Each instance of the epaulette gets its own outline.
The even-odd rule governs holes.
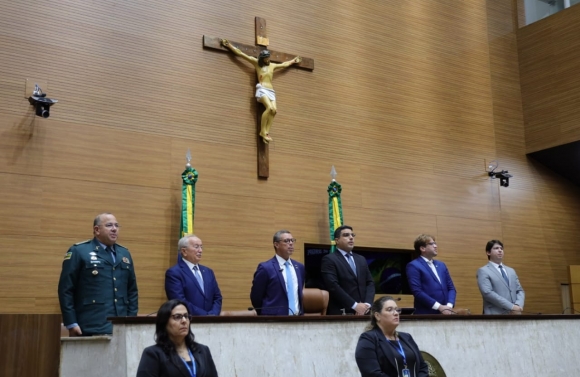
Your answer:
[[[119,246],[127,250],[128,250],[128,248],[118,243],[115,243],[116,246]]]
[[[77,246],[78,245],[90,243],[93,240],[91,239],[87,239],[89,240],[82,241],[74,244],[74,246]]]

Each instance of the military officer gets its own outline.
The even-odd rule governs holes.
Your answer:
[[[68,328],[70,336],[85,336],[105,334],[112,334],[112,324],[105,319],[114,316],[136,316],[138,311],[138,293],[133,261],[129,252],[126,248],[116,243],[120,227],[114,215],[110,213],[102,213],[95,218],[93,226],[94,239],[74,244],[65,254],[58,288],[59,299],[64,325]]]

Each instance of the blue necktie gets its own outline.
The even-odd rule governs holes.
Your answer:
[[[355,266],[353,258],[350,252],[346,254],[348,261],[348,262],[355,275],[356,277],[357,275],[356,266]]]
[[[204,292],[204,285],[200,272],[197,265],[196,264],[193,268],[194,272],[194,275],[199,284],[201,288],[202,292]]]
[[[499,265],[499,268],[504,279],[507,285],[509,286],[509,280],[505,271],[504,270],[502,265]]]
[[[290,267],[291,263],[288,261],[286,261],[285,264],[286,282],[287,288],[289,315],[294,315],[296,314],[295,301],[295,293],[293,287],[293,278]]]

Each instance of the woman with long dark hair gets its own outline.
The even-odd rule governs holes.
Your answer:
[[[185,376],[198,377],[217,377],[218,374],[209,349],[207,346],[195,342],[195,339],[190,327],[190,317],[186,304],[179,300],[171,300],[164,303],[158,311],[156,320],[155,345],[145,348],[142,355],[137,372],[137,377],[181,377]]]
[[[429,377],[428,367],[421,354],[417,345],[410,334],[396,331],[399,321],[400,310],[392,297],[385,296],[376,300],[371,307],[371,321],[366,331],[360,336],[355,353],[356,361],[362,377]]]

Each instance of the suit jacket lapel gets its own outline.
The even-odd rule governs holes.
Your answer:
[[[101,246],[99,242],[95,239],[93,241],[93,247],[94,245],[93,251],[97,253],[98,257],[99,257],[109,264],[113,266],[115,263],[114,263],[110,252],[106,251],[106,249]]]
[[[281,287],[282,290],[287,297],[287,289],[283,274],[281,270],[280,271],[280,266],[276,257],[274,256],[272,259],[272,268],[275,269],[275,273],[277,274]]]
[[[344,268],[346,268],[350,274],[358,280],[358,276],[360,276],[359,267],[355,260],[355,266],[357,270],[356,276],[350,265],[346,259],[346,257],[338,250],[333,254],[336,254],[338,259],[339,259]],[[354,261],[354,254],[352,254],[353,259]]]
[[[179,262],[182,273],[185,277],[186,281],[190,281],[189,282],[197,287],[199,291],[199,293],[205,296],[204,290],[202,290],[197,279],[194,275],[194,273],[193,269],[190,269],[188,264],[180,258]],[[201,272],[201,266],[200,268],[200,274]],[[204,280],[204,286],[205,284],[205,278]],[[200,266],[199,264],[198,267]]]
[[[171,353],[170,357],[171,361],[174,365],[180,372],[183,377],[191,377],[191,375],[185,365],[183,360],[177,355],[175,351]],[[192,361],[195,362],[195,360]]]
[[[204,372],[206,368],[206,366],[204,362],[204,357],[203,357],[201,352],[201,348],[198,346],[196,350],[193,353],[194,358],[194,362],[196,362],[197,371],[196,376],[204,375],[205,373]]]
[[[509,285],[506,282],[498,268],[494,266],[491,262],[488,262],[488,267],[492,269],[495,277],[509,289]],[[508,276],[508,282],[509,280],[509,276],[507,272],[507,270],[504,265],[503,267],[506,273],[506,276]]]
[[[434,280],[436,283],[441,285],[442,284],[432,270],[427,262],[421,257],[419,257],[421,264],[425,270],[427,270],[430,275]],[[435,262],[433,260],[434,266],[436,268]]]
[[[299,292],[300,290],[303,285],[302,277],[299,270],[298,265],[293,261],[292,260],[292,264],[294,267],[295,272],[297,277],[298,288]]]
[[[376,328],[373,330],[377,339],[377,343],[379,344],[379,347],[387,359],[391,364],[395,370],[397,370],[397,366],[394,360],[395,360],[394,347],[389,344],[385,337],[380,328]]]

